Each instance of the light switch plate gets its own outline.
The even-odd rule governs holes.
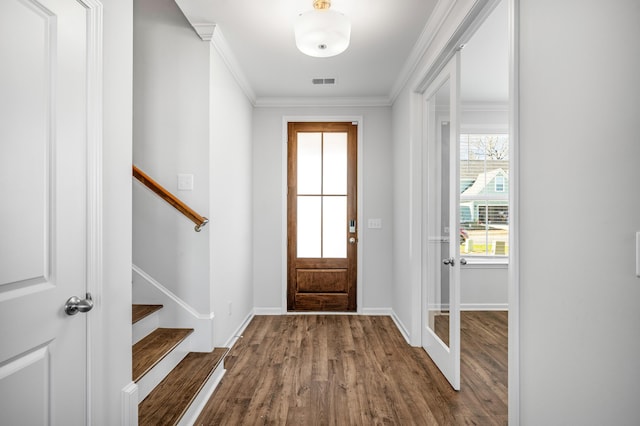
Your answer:
[[[190,191],[193,190],[194,186],[194,175],[192,174],[178,174],[178,190],[186,190]]]
[[[368,228],[373,229],[381,229],[382,227],[382,219],[380,218],[372,218],[368,219]]]

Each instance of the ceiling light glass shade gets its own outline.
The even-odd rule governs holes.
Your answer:
[[[315,57],[329,57],[337,55],[345,51],[349,45],[350,39],[351,25],[349,19],[341,13],[328,9],[315,9],[298,15],[295,25],[295,36],[297,48],[302,52],[307,55]]]

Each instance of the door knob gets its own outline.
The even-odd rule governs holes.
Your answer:
[[[80,312],[85,313],[89,311],[93,308],[93,301],[90,293],[86,293],[86,299],[81,299],[76,296],[72,296],[72,297],[68,299],[64,307],[65,313],[68,315],[74,315]]]
[[[460,263],[461,265],[465,265],[467,264],[467,260],[464,258],[460,258]]]
[[[349,239],[349,243],[351,244],[355,244],[357,241],[358,240],[354,237],[350,237]]]
[[[452,256],[451,258],[443,259],[442,263],[445,265],[454,266],[455,264],[455,260]]]

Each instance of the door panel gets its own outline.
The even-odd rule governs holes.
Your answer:
[[[357,170],[357,126],[351,123],[289,123],[288,133],[288,310],[340,311],[356,311],[356,298],[357,231],[355,220],[357,216],[356,202]],[[349,226],[353,219],[353,229]]]
[[[0,210],[0,366],[0,416],[5,424],[85,424],[87,415],[87,374],[86,315],[67,316],[63,310],[64,302],[73,295],[84,298],[86,291],[87,267],[86,251],[87,171],[87,125],[89,44],[87,37],[94,29],[89,27],[88,10],[80,1],[52,0],[3,0],[0,4],[0,157],[0,196],[6,202]]]
[[[346,293],[348,290],[348,273],[347,269],[312,269],[308,270],[302,269],[297,269],[297,291],[300,293]]]
[[[458,218],[459,218],[458,163],[459,154],[458,119],[459,58],[457,54],[431,84],[425,93],[425,123],[426,145],[424,162],[426,195],[424,226],[426,233],[423,237],[424,252],[426,256],[423,263],[424,291],[422,314],[423,321],[422,332],[423,346],[455,390],[460,390],[460,269]]]

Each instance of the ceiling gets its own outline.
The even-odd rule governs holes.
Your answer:
[[[343,53],[332,58],[315,58],[307,56],[297,50],[293,31],[295,19],[298,14],[312,9],[312,0],[278,0],[268,1],[246,0],[175,0],[191,23],[214,23],[225,39],[255,98],[336,97],[358,98],[365,97],[388,97],[423,30],[437,2],[433,0],[332,0],[332,9],[342,12],[350,18],[352,26],[350,47]],[[312,78],[336,78],[336,85],[312,85]]]
[[[244,89],[254,103],[267,103],[271,100],[322,99],[356,99],[389,104],[398,85],[417,56],[415,51],[420,49],[420,42],[429,36],[424,31],[431,15],[439,13],[436,9],[437,0],[332,0],[332,9],[342,12],[350,18],[352,26],[350,47],[343,53],[332,58],[315,58],[304,55],[296,49],[293,30],[295,19],[299,13],[312,9],[312,0],[274,0],[270,2],[254,0],[174,0],[195,28],[210,26],[215,34],[216,45],[225,45],[224,56],[232,66]],[[335,78],[336,85],[312,85],[313,78]],[[474,85],[488,89],[493,86],[481,81],[477,72]],[[488,40],[495,39],[495,34],[483,37]],[[445,1],[437,6],[442,8],[449,2]],[[467,66],[475,67],[468,59]]]

